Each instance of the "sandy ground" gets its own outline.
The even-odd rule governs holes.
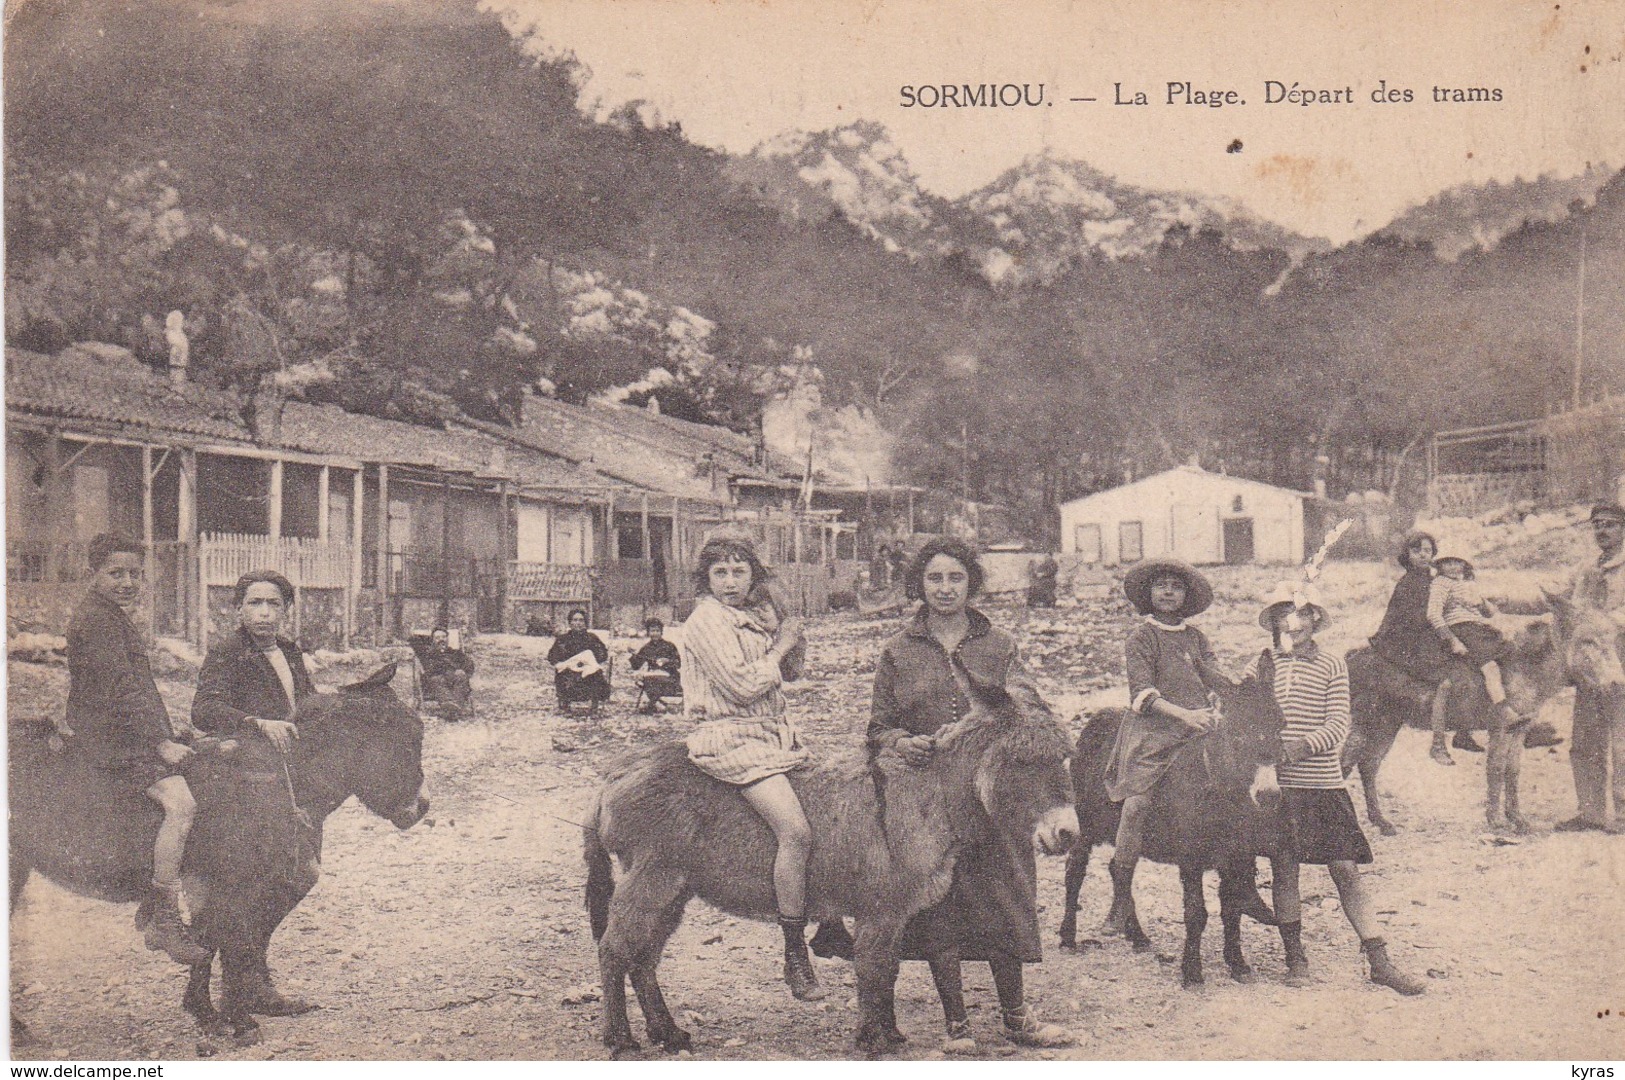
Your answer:
[[[244,1051],[205,1042],[178,1006],[185,972],[142,948],[130,909],[73,896],[35,877],[12,924],[11,999],[38,1041],[13,1053],[51,1059],[599,1058],[596,960],[582,905],[578,822],[593,795],[597,764],[620,747],[671,736],[682,719],[635,717],[623,683],[607,716],[594,722],[556,717],[539,641],[496,636],[476,643],[478,718],[458,725],[430,719],[424,754],[434,802],[430,818],[404,834],[351,803],[329,818],[322,881],[279,931],[270,956],[282,987],[324,1006],[301,1018],[264,1020],[265,1042]],[[1039,1053],[1004,1045],[986,966],[967,965],[968,1001],[986,1056],[1106,1058],[1621,1059],[1625,1044],[1625,838],[1550,833],[1574,809],[1566,747],[1529,753],[1524,770],[1524,805],[1540,829],[1517,844],[1484,833],[1482,757],[1445,769],[1427,760],[1425,733],[1403,731],[1382,783],[1399,836],[1370,834],[1377,862],[1366,870],[1398,962],[1429,977],[1427,995],[1409,1000],[1365,982],[1362,961],[1324,870],[1305,868],[1305,937],[1316,979],[1309,989],[1288,989],[1275,931],[1246,923],[1244,945],[1263,978],[1254,986],[1234,985],[1224,972],[1216,917],[1205,945],[1208,986],[1182,991],[1174,961],[1182,934],[1176,871],[1148,865],[1137,879],[1141,913],[1156,950],[1138,955],[1119,943],[1067,953],[1054,946],[1062,904],[1062,859],[1041,860],[1040,890],[1047,959],[1029,972],[1030,995],[1042,1014],[1077,1033],[1077,1049]],[[776,928],[725,916],[696,902],[668,949],[660,974],[678,1019],[695,1034],[695,1058],[850,1058],[856,1013],[850,965],[817,960],[832,995],[818,1006],[794,1003],[780,981]],[[1120,644],[1129,616],[1121,602],[1102,597],[1050,613],[990,605],[994,622],[1017,631],[1046,693],[1065,717],[1120,696]],[[813,622],[807,675],[791,699],[814,749],[830,750],[861,738],[876,649],[895,622],[838,615]],[[1373,564],[1333,564],[1324,583],[1337,620],[1326,643],[1345,649],[1373,630],[1396,571]],[[1217,572],[1218,603],[1201,621],[1232,669],[1259,643],[1253,604],[1276,575],[1256,569]],[[899,986],[899,1025],[912,1037],[902,1056],[936,1056],[942,1019],[924,964],[906,964]],[[59,708],[66,678],[60,667],[11,664],[12,716]],[[1084,930],[1100,921],[1109,893],[1100,852],[1084,888]],[[176,707],[190,696],[182,676],[163,685]],[[1567,702],[1557,701],[1549,714],[1567,734]],[[616,641],[620,672],[635,641]]]

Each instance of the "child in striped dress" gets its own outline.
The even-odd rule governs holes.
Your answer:
[[[1502,710],[1510,727],[1524,721],[1507,702],[1500,662],[1508,656],[1510,643],[1489,621],[1496,613],[1495,607],[1484,598],[1476,582],[1472,564],[1461,556],[1448,555],[1434,559],[1437,574],[1430,585],[1427,608],[1427,620],[1451,654],[1480,667],[1490,701]]]
[[[1425,991],[1423,982],[1393,966],[1357,867],[1372,860],[1371,850],[1360,828],[1339,759],[1350,728],[1349,681],[1342,658],[1320,650],[1313,637],[1329,618],[1314,586],[1284,583],[1273,592],[1259,616],[1260,625],[1272,635],[1272,647],[1250,663],[1246,675],[1256,675],[1267,661],[1273,673],[1273,691],[1286,721],[1282,733],[1282,763],[1276,768],[1281,792],[1282,854],[1274,862],[1273,897],[1288,966],[1287,984],[1299,987],[1308,983],[1308,962],[1302,946],[1299,866],[1304,863],[1327,865],[1343,908],[1370,964],[1370,980],[1409,996]]]
[[[795,790],[784,776],[809,758],[795,726],[787,716],[781,686],[784,659],[802,642],[800,619],[787,616],[770,631],[753,608],[752,591],[766,582],[768,574],[747,538],[711,538],[702,546],[695,575],[700,598],[683,627],[680,673],[686,715],[700,722],[687,739],[689,761],[713,778],[738,787],[743,797],[773,831],[777,844],[773,878],[785,949],[784,976],[796,998],[811,1001],[825,997],[809,959],[804,937],[806,923],[805,880],[812,833]]]

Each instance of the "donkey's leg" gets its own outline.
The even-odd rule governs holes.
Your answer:
[[[860,1050],[871,1056],[883,1054],[893,1045],[887,1035],[887,1026],[894,1026],[894,1021],[888,1021],[886,1014],[888,996],[894,986],[898,968],[896,953],[903,927],[893,918],[859,917],[855,922],[855,952],[854,961],[860,1022],[856,1037]]]
[[[1237,878],[1237,866],[1219,868],[1220,913],[1224,939],[1224,957],[1232,978],[1240,983],[1254,983],[1257,977],[1245,959],[1241,945],[1241,919],[1249,890],[1256,897],[1256,887],[1250,866],[1245,872],[1245,877]]]
[[[665,1002],[657,980],[656,969],[666,943],[679,924],[690,895],[685,891],[661,913],[644,953],[630,971],[630,978],[644,1016],[650,1041],[660,1043],[669,1053],[691,1048],[691,1035],[676,1024]]]
[[[231,1040],[240,1047],[259,1043],[261,1036],[260,1025],[253,1018],[249,1009],[250,999],[249,977],[252,973],[255,957],[253,948],[240,942],[221,943],[219,950],[222,988],[219,1011],[222,1023],[229,1026]]]
[[[648,959],[651,970],[672,929],[665,927],[665,912],[684,892],[684,882],[680,873],[646,858],[635,863],[610,899],[607,925],[599,944],[603,1005],[602,1041],[616,1054],[640,1048],[630,1030],[626,998],[626,976]]]
[[[17,839],[13,833],[10,852],[8,856],[9,885],[10,889],[8,914],[14,914],[31,872],[31,868],[27,861],[17,850]],[[32,1036],[26,1024],[12,1011],[10,1019],[11,1036],[13,1045],[19,1045],[32,1041]]]
[[[1503,809],[1503,795],[1507,780],[1507,763],[1510,738],[1506,729],[1506,723],[1498,708],[1492,708],[1488,724],[1488,744],[1486,756],[1486,821],[1490,829],[1500,831],[1509,829],[1509,823]]]
[[[1399,829],[1388,820],[1382,809],[1378,789],[1378,774],[1397,737],[1400,724],[1396,712],[1385,712],[1369,734],[1354,763],[1359,771],[1368,819],[1384,836],[1396,836]]]
[[[1065,908],[1060,930],[1060,945],[1064,948],[1075,948],[1079,899],[1082,885],[1086,878],[1092,847],[1086,838],[1080,838],[1068,854],[1065,871]]]
[[[1181,970],[1181,979],[1183,988],[1190,989],[1203,984],[1201,953],[1201,943],[1208,917],[1203,890],[1203,872],[1201,868],[1180,865],[1179,872],[1183,895],[1185,938]]]
[[[189,978],[183,997],[183,1009],[190,1014],[205,1032],[212,1035],[223,1035],[229,1033],[229,1026],[225,1025],[212,1001],[212,971],[215,957],[211,954],[210,960],[204,963],[191,965]]]
[[[1524,737],[1527,731],[1527,725],[1520,725],[1517,729],[1508,731],[1506,736],[1505,811],[1510,826],[1517,833],[1527,833],[1531,827],[1529,821],[1521,814],[1520,797],[1521,770],[1524,753]]]

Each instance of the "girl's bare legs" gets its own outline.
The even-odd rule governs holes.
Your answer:
[[[811,830],[796,793],[785,776],[780,774],[762,780],[741,789],[745,799],[770,827],[777,841],[773,878],[780,922],[785,942],[785,978],[796,998],[803,1000],[820,1000],[826,992],[819,986],[806,949],[804,933],[807,922],[805,893],[806,869],[811,843]]]

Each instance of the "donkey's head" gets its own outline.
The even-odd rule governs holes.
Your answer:
[[[302,701],[297,718],[300,786],[310,789],[321,812],[329,812],[352,793],[370,810],[403,830],[417,823],[427,812],[422,760],[423,722],[399,701],[381,675],[344,688],[339,693],[315,695]]]
[[[1259,794],[1277,789],[1274,771],[1281,758],[1281,736],[1285,721],[1274,694],[1274,666],[1272,656],[1266,651],[1261,656],[1257,672],[1236,683],[1221,683],[1215,692],[1218,698],[1221,720],[1205,742],[1206,761],[1210,780],[1222,791],[1246,792],[1256,804]]]
[[[1621,629],[1600,609],[1562,594],[1542,590],[1553,617],[1553,629],[1568,675],[1577,683],[1610,695],[1625,693],[1625,667],[1622,663],[1619,648]]]
[[[970,686],[971,709],[964,719],[940,730],[936,739],[940,756],[954,768],[966,772],[978,806],[997,830],[1012,834],[1030,832],[1037,847],[1045,854],[1058,854],[1070,848],[1080,834],[1068,764],[1073,744],[1064,726],[1046,712],[1025,709],[1006,690],[996,687]]]

